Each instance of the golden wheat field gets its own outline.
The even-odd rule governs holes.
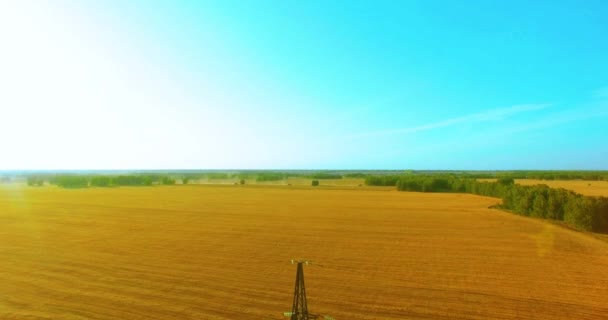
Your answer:
[[[310,311],[343,319],[608,319],[608,243],[545,222],[490,209],[499,200],[471,195],[406,193],[387,189],[278,186],[191,186],[96,188],[73,190],[7,185],[0,187],[0,319],[126,319],[283,319],[282,312],[290,311],[296,269],[289,259],[302,258],[315,262],[304,269]]]
[[[544,184],[552,188],[561,188],[573,191],[580,194],[588,196],[601,196],[608,197],[608,181],[596,181],[574,180],[549,180],[527,179],[515,179],[515,184],[526,185],[539,185]],[[497,179],[478,179],[478,181],[484,181],[493,182]]]
[[[281,185],[288,186],[310,186],[313,179],[309,178],[293,177],[286,178],[288,179],[272,181],[257,181],[254,179],[245,179],[247,185],[272,185],[277,186]],[[365,187],[365,179],[359,178],[343,178],[341,179],[323,179],[319,180],[322,186],[350,186],[348,187],[358,186]],[[193,183],[198,184],[227,185],[239,184],[240,179],[236,178],[231,178],[229,179],[203,179],[194,181]]]
[[[515,182],[522,185],[532,185],[545,184],[552,188],[562,188],[576,192],[584,195],[591,196],[601,196],[608,197],[608,181],[594,181],[572,180],[546,180],[524,179],[516,179]]]

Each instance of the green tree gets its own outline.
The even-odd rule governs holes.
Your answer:
[[[547,203],[547,213],[546,218],[556,220],[563,220],[564,212],[564,203],[567,197],[567,192],[562,192],[566,190],[555,190],[551,189],[548,196]]]
[[[592,230],[592,223],[593,221],[591,212],[593,211],[595,203],[594,204],[595,199],[590,197],[585,197],[578,195],[569,200],[566,206],[564,214],[564,221],[577,228],[584,230]]]
[[[533,201],[533,205],[531,215],[532,216],[543,218],[547,217],[548,213],[548,203],[546,194],[541,192],[541,193],[536,194],[536,195]]]
[[[604,197],[598,198],[595,215],[594,213],[592,224],[593,224],[593,231],[597,232],[608,233],[608,198]]]

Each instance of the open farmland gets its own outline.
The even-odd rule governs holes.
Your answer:
[[[322,186],[365,186],[365,179],[361,178],[324,179],[317,179],[297,177],[288,177],[288,178],[279,180],[269,181],[257,181],[254,179],[244,179],[246,185],[273,185],[278,186],[282,185],[303,186],[310,186],[313,179],[314,180],[318,180]],[[201,179],[190,182],[194,184],[227,185],[240,184],[240,179],[236,178],[232,178],[228,179]]]
[[[288,262],[292,258],[306,258],[320,263],[305,268],[309,307],[313,313],[329,314],[339,319],[608,319],[608,244],[594,238],[541,221],[490,209],[499,200],[466,194],[411,193],[379,188],[315,188],[300,186],[189,186],[98,188],[71,190],[49,187],[23,187],[12,184],[0,188],[0,319],[283,319],[281,313],[290,310],[296,268]]]
[[[553,188],[561,188],[573,191],[580,194],[588,196],[599,196],[608,197],[608,181],[568,180],[549,180],[527,179],[514,179],[515,183],[526,186],[539,185],[543,184]],[[497,179],[477,179],[478,181],[495,182]]]
[[[545,184],[552,188],[562,188],[573,191],[577,193],[589,196],[601,196],[608,197],[608,181],[594,181],[572,180],[546,180],[524,179],[516,179],[515,182],[522,185],[534,185]]]

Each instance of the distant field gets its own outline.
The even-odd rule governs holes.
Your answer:
[[[581,194],[591,196],[608,196],[608,181],[591,181],[569,180],[548,181],[542,180],[523,179],[519,179],[515,182],[522,185],[528,185],[545,184],[553,188],[562,188],[574,191]]]
[[[515,182],[522,185],[532,185],[545,184],[550,187],[555,188],[562,188],[576,192],[588,196],[601,196],[608,197],[608,181],[594,181],[572,180],[546,180],[524,179],[516,179]],[[477,179],[480,181],[494,181],[497,179]]]
[[[284,319],[282,312],[290,310],[296,268],[288,262],[292,258],[308,258],[320,265],[304,267],[310,311],[345,319],[608,319],[608,243],[548,223],[488,208],[499,200],[471,195],[408,193],[390,189],[212,185],[70,189],[50,187],[21,187],[14,184],[0,187],[0,319],[128,319]]]
[[[245,181],[246,185],[281,185],[304,186],[310,186],[313,179],[309,178],[291,177],[284,180],[268,181],[257,181],[254,179],[246,179]],[[345,178],[341,179],[320,179],[320,186],[364,186],[365,179],[359,178]],[[240,183],[240,179],[236,178],[232,178],[230,179],[202,179],[191,182],[197,184],[236,184]]]

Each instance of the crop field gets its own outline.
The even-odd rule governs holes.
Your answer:
[[[225,185],[204,185],[70,189],[51,187],[27,187],[9,183],[0,187],[0,319],[108,319],[146,320],[197,319],[284,319],[282,312],[290,311],[296,268],[289,262],[293,257],[312,260],[313,264],[304,268],[309,311],[344,319],[608,319],[608,243],[589,236],[542,221],[488,208],[500,200],[465,194],[397,192],[394,188]]]
[[[515,179],[515,183],[526,186],[533,185],[539,185],[544,184],[552,188],[561,188],[573,191],[580,194],[588,196],[599,196],[608,197],[608,181],[597,181],[575,180],[548,180],[526,179]],[[494,182],[497,179],[476,179],[480,181]]]
[[[522,185],[532,185],[545,184],[552,188],[562,188],[576,192],[583,195],[592,196],[601,196],[608,197],[608,181],[594,181],[572,180],[546,180],[524,179],[516,179],[515,182]]]
[[[313,179],[309,178],[294,177],[290,177],[284,180],[268,181],[257,181],[254,179],[245,179],[246,185],[273,185],[280,186],[278,185],[305,186],[310,186]],[[365,179],[359,178],[345,178],[341,179],[323,179],[319,180],[321,185],[326,186],[365,186]],[[231,178],[229,179],[203,179],[192,181],[191,184],[197,184],[228,185],[239,184],[240,179],[236,178]]]

